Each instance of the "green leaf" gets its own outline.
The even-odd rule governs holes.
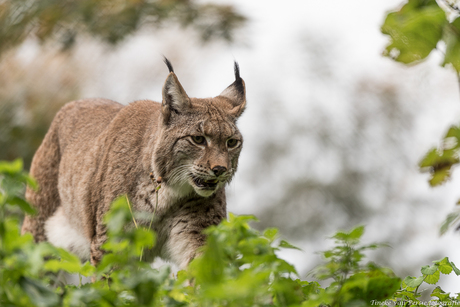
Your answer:
[[[295,280],[302,286],[302,291],[307,298],[310,294],[318,294],[321,288],[320,284],[318,282],[314,282],[302,281],[299,279]]]
[[[453,138],[457,140],[456,145],[456,147],[459,147],[460,145],[460,127],[456,126],[451,126],[446,134],[445,139],[449,138]],[[456,22],[459,22],[460,20],[456,19],[459,20]]]
[[[102,247],[103,250],[112,252],[117,253],[124,251],[126,251],[129,247],[130,249],[130,241],[126,240],[109,240],[103,244]]]
[[[453,22],[449,24],[445,27],[444,36],[443,40],[445,41],[446,45],[446,50],[443,64],[441,65],[451,64],[456,71],[460,73],[460,18],[456,18]]]
[[[38,184],[35,179],[28,175],[29,174],[24,173],[20,175],[22,181],[28,185],[31,188],[35,191],[39,190],[38,189]]]
[[[450,169],[451,165],[450,165],[434,171],[430,180],[429,181],[429,182],[432,187],[437,186],[443,183],[449,179],[451,174]],[[459,162],[455,162],[455,164],[457,163]]]
[[[116,265],[117,265],[118,262],[122,262],[120,260],[119,254],[109,253],[105,253],[101,261],[97,267],[96,266],[96,271],[99,273],[105,273],[111,268]]]
[[[440,234],[442,235],[446,233],[455,222],[459,220],[460,216],[460,212],[454,212],[456,213],[452,213],[448,214],[448,215],[442,224],[440,230]]]
[[[458,149],[460,145],[460,127],[452,126],[447,133],[443,140],[445,144],[438,149],[434,148],[430,150],[420,162],[419,165],[422,171],[428,170],[431,174],[430,183],[431,186],[436,186],[441,184],[450,178],[452,167],[460,162],[458,154]]]
[[[140,255],[141,252],[143,248],[151,248],[154,246],[155,242],[155,237],[152,231],[143,228],[139,228],[134,230],[134,238],[135,242],[134,242],[139,255]]]
[[[287,306],[297,306],[302,302],[303,298],[303,292],[301,287],[296,281],[289,278],[278,278],[280,279],[275,279],[271,286],[275,295],[274,303],[279,306],[279,302],[283,302]]]
[[[430,296],[439,298],[440,301],[448,301],[450,297],[450,293],[448,293],[444,292],[438,285],[432,292]]]
[[[29,297],[32,302],[33,302],[35,306],[57,306],[59,302],[59,298],[57,294],[49,288],[44,286],[43,284],[37,281],[27,278],[22,277],[19,282],[21,287]]]
[[[8,198],[7,203],[11,204],[9,205],[15,205],[22,209],[21,210],[30,215],[32,215],[36,214],[36,211],[28,202],[21,198],[16,196]]]
[[[75,255],[62,248],[55,248],[61,260],[53,259],[49,260],[45,263],[44,268],[53,272],[58,272],[59,270],[63,270],[70,273],[81,273],[81,267],[82,267],[80,259]]]
[[[275,240],[278,234],[278,229],[276,228],[267,228],[264,232],[264,236],[268,238],[271,241]]]
[[[422,276],[417,278],[409,276],[407,276],[403,281],[407,286],[412,288],[416,288],[422,284],[424,279],[424,277]]]
[[[460,275],[460,271],[453,262],[450,262],[451,265],[456,275],[458,276]]]
[[[439,271],[443,274],[450,274],[453,270],[452,266],[448,259],[448,257],[446,257],[439,261],[437,261],[436,260],[435,265],[438,266]]]
[[[439,156],[437,148],[432,148],[419,163],[419,167],[423,169],[424,168],[429,168],[433,166],[437,161],[439,158]]]
[[[279,247],[289,249],[295,249],[300,251],[303,250],[291,244],[284,240],[281,240],[280,244],[279,242]]]
[[[273,266],[277,272],[282,273],[290,273],[294,274],[298,276],[298,274],[294,266],[283,260],[281,259],[277,259],[279,260],[274,260],[273,264],[274,264]]]
[[[437,5],[436,1],[432,0],[427,1],[423,0],[410,0],[397,12],[389,13],[381,29],[382,33],[389,35],[391,38],[391,42],[386,48],[384,55],[390,56],[397,61],[408,64],[425,59],[437,45],[439,41],[442,37],[443,27],[447,22],[444,11]]]
[[[253,215],[238,215],[238,216],[230,212],[229,213],[229,217],[228,219],[230,223],[245,223],[253,221],[258,221],[258,218]]]
[[[371,243],[373,244],[363,245],[363,246],[358,249],[360,250],[373,250],[379,248],[386,247],[390,247],[392,246],[387,243]]]
[[[88,277],[94,274],[95,270],[95,269],[94,265],[93,267],[88,261],[84,263],[84,264],[81,268],[79,272],[82,275],[86,277]]]
[[[0,161],[0,174],[3,173],[11,175],[13,175],[21,173],[23,169],[23,163],[22,159],[17,159],[11,162],[5,161]]]
[[[80,263],[80,259],[74,254],[70,252],[65,249],[61,248],[57,248],[57,250],[59,257],[63,260],[70,262],[76,263]]]
[[[354,240],[360,239],[364,233],[364,226],[359,226],[355,228],[349,233],[349,239]]]
[[[408,288],[408,286],[404,284],[404,281],[401,286],[402,289],[406,289],[406,290],[400,290],[395,293],[393,299],[399,298],[405,300],[411,300],[416,301],[419,295],[416,295],[414,291],[416,289],[414,288],[409,288],[413,290],[407,291],[410,290],[405,288]],[[402,303],[401,305],[403,305]]]
[[[24,246],[26,246],[33,241],[31,235],[25,236],[20,235],[17,221],[12,219],[7,219],[4,221],[0,220],[0,240],[2,248],[0,248],[0,258],[3,259],[5,251],[7,256],[9,252],[25,249]],[[0,272],[2,272],[2,260],[0,260]]]
[[[123,231],[124,227],[128,222],[132,220],[131,212],[130,211],[126,196],[121,196],[112,203],[111,208],[105,216],[104,220],[107,225],[107,227],[111,232],[115,233],[119,233]]]
[[[196,279],[199,284],[215,284],[221,282],[224,278],[224,268],[225,262],[223,246],[219,244],[215,235],[212,234],[207,237],[207,243],[201,256],[194,259],[189,265],[188,270],[192,272]]]
[[[435,265],[430,266],[426,265],[424,266],[422,266],[421,271],[422,274],[427,275],[431,275],[435,273],[438,269],[439,268]]]
[[[57,260],[56,259],[52,259],[52,260],[47,261],[44,266],[45,269],[50,271],[53,272],[57,272],[61,270],[65,271],[69,273],[80,273],[81,269],[81,267],[80,263],[76,263]]]
[[[401,283],[401,279],[396,277],[380,276],[378,277],[374,277],[369,279],[365,293],[365,297],[366,301],[377,300],[382,301],[391,297],[400,287]]]
[[[439,281],[440,275],[440,274],[439,270],[436,270],[433,274],[429,275],[425,275],[425,279],[424,281],[429,284],[435,284]]]
[[[359,240],[363,234],[365,229],[364,226],[359,226],[349,231],[351,232],[338,232],[331,238],[334,238],[339,241],[342,241],[355,244],[359,242]]]

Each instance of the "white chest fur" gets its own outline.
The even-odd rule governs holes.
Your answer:
[[[84,235],[82,230],[75,229],[68,220],[61,205],[56,211],[53,216],[46,221],[45,226],[45,232],[49,242],[55,246],[63,248],[75,254],[84,261],[90,259],[90,242]]]

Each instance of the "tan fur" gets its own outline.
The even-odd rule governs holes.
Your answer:
[[[238,67],[235,62],[236,81],[216,97],[204,99],[189,98],[179,82],[168,61],[170,72],[164,84],[162,104],[147,100],[136,101],[126,106],[107,99],[89,99],[70,102],[57,113],[46,136],[34,157],[31,168],[31,174],[38,181],[40,188],[37,193],[27,188],[26,197],[38,210],[38,215],[25,217],[22,232],[31,232],[37,242],[48,240],[76,252],[83,260],[90,250],[91,263],[97,264],[102,256],[101,245],[106,241],[106,229],[102,220],[112,201],[120,195],[127,194],[134,210],[154,212],[156,186],[148,176],[152,171],[156,178],[162,177],[162,181],[153,229],[157,232],[157,245],[148,254],[147,261],[156,256],[171,260],[183,268],[195,256],[197,248],[204,243],[203,228],[217,224],[226,217],[225,184],[230,181],[236,170],[243,140],[235,123],[246,105],[244,81],[239,77]],[[207,141],[203,144],[198,144],[200,136]]]

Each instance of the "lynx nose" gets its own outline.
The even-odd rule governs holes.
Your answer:
[[[222,174],[227,171],[227,168],[223,166],[215,166],[212,170],[217,177],[221,175]]]

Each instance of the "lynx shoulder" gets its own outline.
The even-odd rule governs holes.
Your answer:
[[[127,194],[135,210],[156,213],[152,228],[157,232],[157,244],[144,257],[150,262],[156,255],[184,267],[195,256],[196,250],[205,240],[202,230],[208,226],[217,224],[226,217],[225,185],[231,180],[236,171],[243,139],[235,123],[246,107],[245,84],[239,73],[239,67],[235,61],[235,81],[218,96],[213,98],[190,98],[180,83],[169,61],[165,59],[169,72],[162,90],[162,103],[146,100],[137,101],[125,106],[107,99],[87,99],[68,103],[56,115],[42,143],[32,161],[31,174],[39,182],[39,191],[27,190],[26,197],[39,210],[35,217],[27,216],[24,221],[22,231],[32,233],[36,241],[47,241],[76,253],[82,259],[90,259],[93,264],[98,263],[102,255],[101,246],[106,241],[106,228],[102,221],[113,200],[119,196]],[[158,205],[155,210],[155,196],[156,182],[151,180],[151,176],[162,179]]]

